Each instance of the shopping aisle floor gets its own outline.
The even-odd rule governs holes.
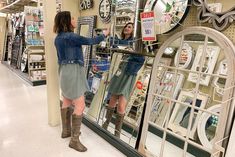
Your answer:
[[[0,156],[3,157],[80,157],[124,157],[124,155],[85,126],[83,124],[81,139],[84,144],[88,147],[88,151],[84,153],[80,153],[68,147],[69,139],[61,139],[60,136],[61,131],[60,126],[56,127],[50,127],[47,123],[47,114],[46,91],[46,86],[33,87],[22,80],[0,63]]]

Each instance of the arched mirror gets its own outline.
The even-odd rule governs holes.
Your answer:
[[[177,27],[184,19],[185,18],[189,8],[188,3],[189,5],[190,0],[148,0],[146,3],[144,10],[145,12],[154,11],[155,17],[155,26],[156,34],[161,34],[166,33]]]
[[[232,116],[234,111],[233,97],[235,78],[234,70],[235,66],[234,62],[235,58],[234,54],[235,50],[233,43],[223,34],[213,29],[204,27],[191,27],[177,33],[164,42],[155,58],[152,71],[143,128],[140,142],[139,151],[145,156],[168,157],[174,156],[177,157],[209,157],[216,152],[221,154],[225,151],[226,145],[222,145],[224,138],[228,136],[232,122]],[[191,64],[183,68],[188,58],[185,51],[186,47],[192,53]],[[169,47],[177,51],[177,54],[166,58],[165,54]],[[163,60],[170,59],[168,66],[162,64]],[[222,92],[217,91],[218,87]],[[231,70],[231,73],[226,72]],[[219,147],[222,149],[217,149]]]
[[[198,17],[199,21],[203,22],[207,22],[212,23],[213,27],[218,30],[220,31],[225,29],[234,21],[235,11],[235,6],[234,1],[220,0],[193,0],[194,5],[198,7]]]

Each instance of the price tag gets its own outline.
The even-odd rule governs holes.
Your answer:
[[[141,18],[142,34],[142,40],[145,41],[156,41],[155,25],[155,20],[154,13],[153,11],[151,12],[144,12],[140,14]]]

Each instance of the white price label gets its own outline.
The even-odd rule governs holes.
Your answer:
[[[141,18],[142,34],[142,40],[145,41],[156,41],[155,25],[155,21],[154,12],[145,12],[141,13]]]

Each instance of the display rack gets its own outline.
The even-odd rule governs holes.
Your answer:
[[[36,0],[16,0],[16,1],[1,8],[0,7],[0,12],[5,13],[14,13],[23,12],[24,10],[24,6],[37,6],[38,1]]]

